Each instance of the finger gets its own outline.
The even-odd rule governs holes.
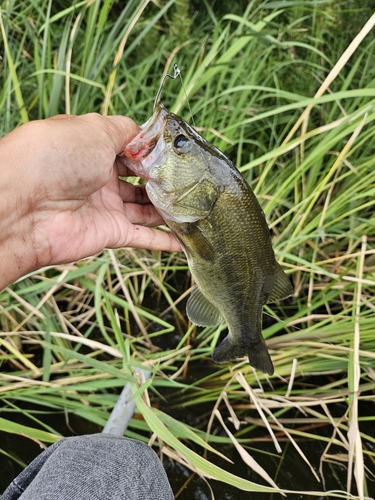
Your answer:
[[[126,157],[124,156],[118,155],[116,159],[116,165],[118,173],[119,176],[126,177],[138,177],[138,175],[132,171],[130,167],[126,164]]]
[[[123,181],[119,181],[119,192],[123,202],[126,203],[150,204],[150,200],[149,199],[144,185],[134,185],[130,183]]]
[[[124,246],[135,248],[142,248],[150,250],[156,250],[173,252],[174,251],[181,251],[181,247],[174,235],[154,228],[149,228],[135,225],[133,228],[133,233],[127,241]]]
[[[139,128],[136,124],[131,118],[118,115],[114,116],[109,116],[105,117],[107,122],[111,137],[113,141],[115,149],[117,155],[123,152],[126,146],[139,132]]]
[[[152,227],[158,225],[165,224],[165,222],[152,204],[141,205],[136,203],[124,203],[124,212],[128,220],[133,224]]]

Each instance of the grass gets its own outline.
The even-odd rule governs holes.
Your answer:
[[[161,75],[176,61],[182,71],[183,86],[168,80],[161,96],[166,106],[196,124],[196,128],[235,162],[258,196],[268,218],[278,259],[294,281],[295,299],[265,310],[264,331],[277,373],[272,379],[252,370],[245,361],[226,366],[213,365],[209,357],[225,327],[198,329],[187,322],[183,303],[192,284],[183,255],[129,250],[107,251],[90,259],[33,273],[0,293],[0,364],[1,432],[25,437],[44,446],[69,433],[69,426],[59,430],[49,416],[61,414],[72,429],[76,418],[103,428],[125,382],[131,382],[138,406],[126,434],[151,443],[163,455],[191,470],[188,482],[196,475],[209,479],[203,484],[213,499],[224,498],[214,479],[223,482],[239,499],[242,491],[253,491],[252,498],[281,498],[281,493],[332,498],[363,498],[374,496],[375,444],[374,424],[375,356],[374,313],[375,256],[374,167],[375,138],[374,39],[365,26],[372,13],[365,2],[359,10],[352,2],[238,2],[237,11],[227,12],[221,6],[205,2],[198,14],[197,4],[175,0],[161,3],[128,1],[125,8],[109,1],[55,2],[40,0],[31,3],[9,1],[2,7],[0,25],[4,47],[0,91],[1,135],[28,120],[67,112],[77,114],[93,111],[130,115],[141,124],[149,117]],[[133,376],[135,366],[153,372],[147,383]],[[26,461],[2,444],[0,453],[22,465]],[[192,498],[193,492],[174,485],[177,499]],[[299,467],[289,480],[289,454]],[[222,456],[234,459],[234,469]],[[189,23],[180,21],[188,13]],[[317,449],[318,461],[310,452]]]

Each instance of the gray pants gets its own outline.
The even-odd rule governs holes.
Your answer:
[[[137,440],[105,434],[96,434],[77,437],[69,437],[58,442],[51,446],[40,455],[11,483],[2,496],[2,500],[139,500],[173,500],[174,497],[165,472],[155,452],[145,444]]]

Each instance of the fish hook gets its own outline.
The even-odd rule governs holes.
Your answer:
[[[165,81],[166,77],[173,78],[171,79],[176,79],[181,73],[180,69],[179,69],[177,64],[175,63],[173,69],[174,67],[174,74],[172,75],[168,74],[168,73],[164,75],[162,79],[158,90],[156,96],[154,103],[153,110],[154,111],[160,99],[160,97],[161,91]]]

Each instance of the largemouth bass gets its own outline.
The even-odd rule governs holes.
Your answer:
[[[270,375],[275,371],[262,334],[262,308],[264,304],[284,299],[292,294],[292,286],[287,276],[276,261],[265,216],[254,194],[242,176],[226,156],[201,136],[180,117],[167,111],[162,104],[158,103],[150,120],[142,127],[141,131],[125,149],[126,163],[136,174],[147,180],[146,188],[149,198],[179,241],[186,255],[189,267],[196,284],[188,300],[186,309],[188,317],[193,323],[202,326],[216,326],[224,319],[228,326],[229,334],[214,351],[212,357],[214,362],[221,363],[247,355],[252,366]]]

